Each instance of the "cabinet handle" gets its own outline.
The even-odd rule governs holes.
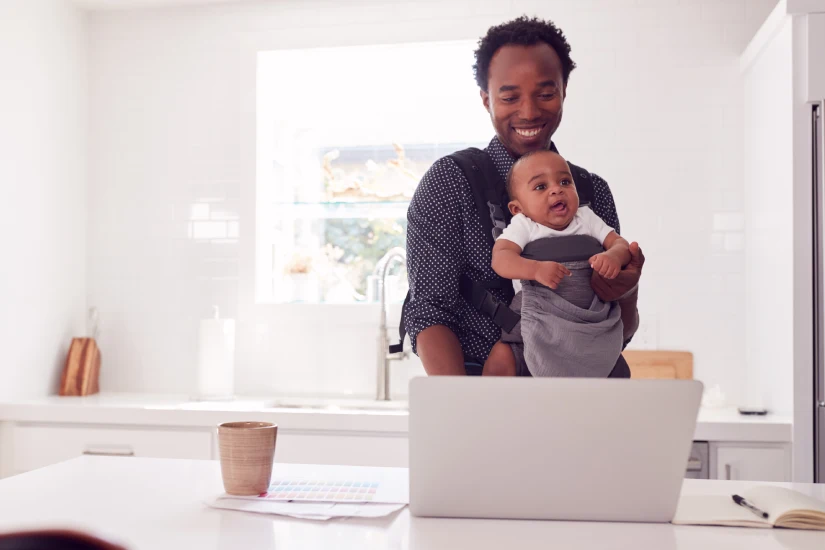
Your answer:
[[[126,457],[135,456],[134,450],[114,451],[98,451],[86,450],[81,454],[92,456],[113,456]]]
[[[700,471],[702,467],[702,461],[699,459],[692,458],[688,460],[687,470],[690,471]]]
[[[729,464],[725,464],[725,475],[726,475],[725,479],[727,480],[731,480],[732,478],[732,468],[731,464],[727,463]]]

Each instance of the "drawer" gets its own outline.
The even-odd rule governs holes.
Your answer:
[[[20,473],[53,464],[83,455],[126,456],[165,458],[211,459],[212,431],[181,430],[158,428],[115,426],[61,426],[46,424],[15,424],[12,428],[12,473]]]
[[[713,447],[711,460],[713,473],[712,477],[716,479],[734,480],[791,482],[791,455],[790,450],[786,445],[716,443]]]
[[[287,463],[348,465],[359,466],[408,467],[408,441],[407,437],[327,434],[320,435],[304,433],[286,432],[278,432],[274,462]]]

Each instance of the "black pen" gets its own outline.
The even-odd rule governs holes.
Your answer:
[[[741,496],[734,494],[732,498],[736,504],[747,508],[757,515],[765,519],[769,518],[769,514],[757,508]]]

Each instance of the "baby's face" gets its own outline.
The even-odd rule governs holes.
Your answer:
[[[534,154],[523,160],[518,162],[513,171],[511,185],[512,199],[508,206],[513,215],[521,213],[536,223],[558,230],[565,229],[571,222],[579,207],[579,199],[570,169],[565,160],[560,155],[549,151]]]

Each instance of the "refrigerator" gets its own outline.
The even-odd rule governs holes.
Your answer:
[[[823,122],[825,115],[825,101],[812,104],[811,115],[811,150],[813,209],[813,278],[814,318],[813,322],[814,336],[813,402],[814,450],[814,482],[825,483],[825,268],[825,235],[823,231],[825,227],[825,204],[825,133]]]

